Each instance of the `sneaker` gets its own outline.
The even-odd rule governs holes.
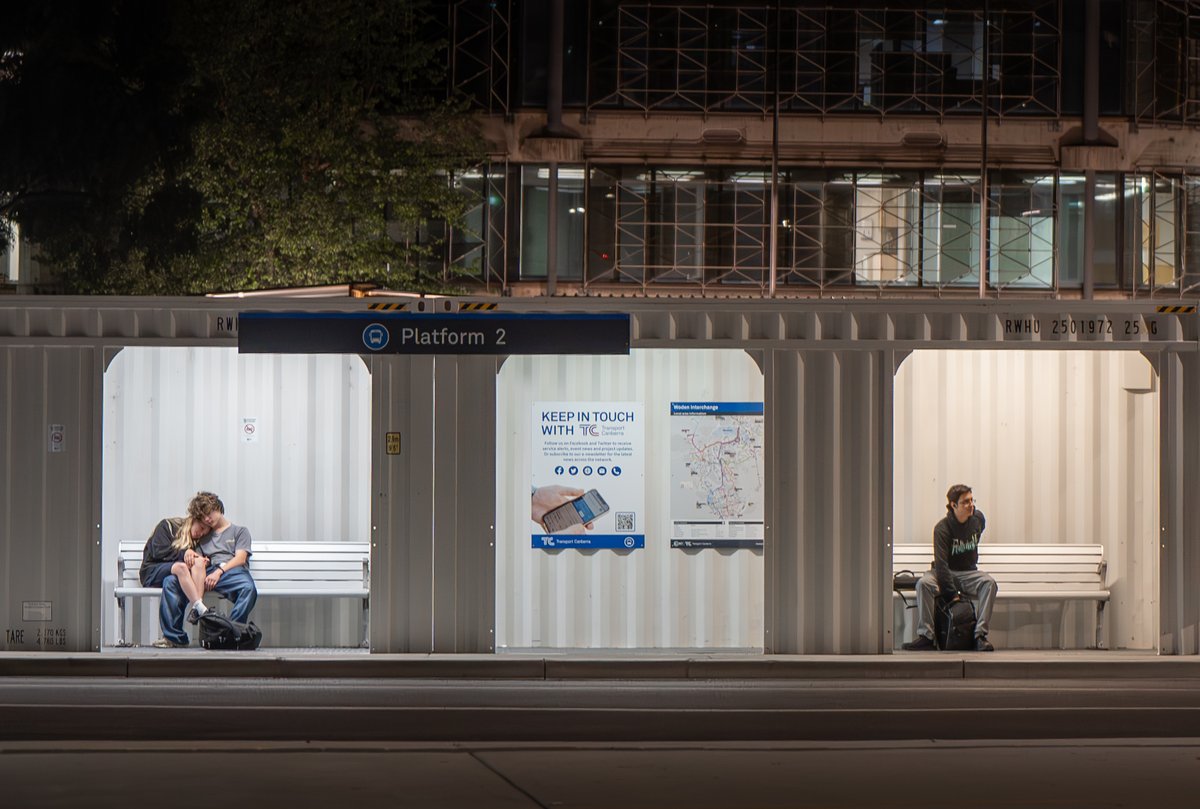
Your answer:
[[[918,635],[913,641],[903,644],[902,649],[908,651],[930,651],[935,650],[936,646],[932,640],[922,635]]]
[[[186,617],[187,622],[191,624],[198,624],[199,619],[200,615],[194,606],[188,610]]]
[[[986,637],[981,635],[976,638],[975,650],[981,652],[990,652],[994,651],[994,646]]]
[[[152,646],[158,648],[187,648],[188,644],[187,643],[179,644],[172,641],[164,637],[160,637],[153,642]]]

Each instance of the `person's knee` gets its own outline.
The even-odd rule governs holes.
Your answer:
[[[171,568],[171,574],[178,578],[182,578],[188,575],[189,570],[186,564],[182,562],[175,562]]]

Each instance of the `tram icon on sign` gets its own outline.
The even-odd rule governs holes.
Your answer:
[[[376,351],[381,350],[387,346],[390,336],[386,327],[378,323],[372,323],[364,329],[362,337],[364,345],[369,349]]]

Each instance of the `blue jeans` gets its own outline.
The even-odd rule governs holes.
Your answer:
[[[183,628],[184,618],[188,603],[176,575],[170,575],[164,580],[160,602],[160,624],[164,637],[178,645],[187,645],[190,639]],[[229,617],[235,622],[245,622],[257,601],[257,591],[252,577],[246,566],[241,566],[222,574],[215,588],[216,592],[230,600],[233,605]],[[211,565],[206,572],[210,573],[217,568]]]

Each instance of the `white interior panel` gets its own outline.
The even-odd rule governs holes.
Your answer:
[[[690,551],[670,548],[670,401],[763,401],[763,375],[751,358],[741,350],[682,350],[652,349],[614,357],[530,356],[508,358],[500,371],[497,398],[497,550],[496,625],[497,649],[560,648],[686,649],[691,648],[762,649],[763,632],[763,558],[760,551]],[[646,410],[645,457],[646,548],[633,551],[560,549],[549,551],[531,548],[529,500],[531,473],[531,409],[535,401],[642,401]]]
[[[974,351],[924,350],[909,355],[895,376],[894,527],[897,542],[932,542],[932,527],[945,513],[945,492],[955,482],[970,485],[988,522],[983,541],[1010,543],[1099,543],[1104,546],[1112,597],[1105,619],[1110,647],[1148,649],[1157,646],[1157,567],[1159,404],[1153,368],[1139,353],[1112,351]],[[1086,646],[1093,604],[1070,604],[1064,617],[1061,604],[999,601],[994,625],[999,647]]]
[[[184,514],[190,498],[200,489],[218,493],[232,522],[248,527],[255,541],[370,541],[370,374],[358,356],[238,354],[234,348],[127,347],[116,356],[105,374],[104,395],[102,568],[105,646],[114,642],[115,608],[112,598],[118,542],[123,539],[145,539],[162,517]],[[264,646],[357,645],[361,604],[351,599],[260,599],[252,618],[264,630]],[[148,599],[136,615],[133,636],[144,645],[157,636],[157,601]]]

